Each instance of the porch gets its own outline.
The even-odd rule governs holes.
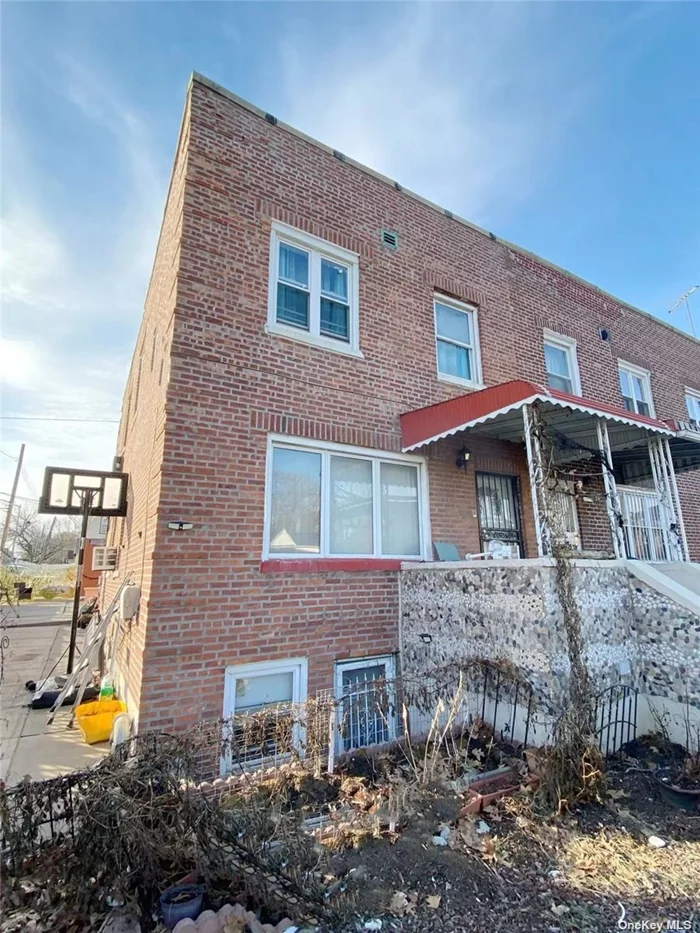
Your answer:
[[[608,404],[593,401],[523,381],[513,381],[401,415],[404,452],[426,449],[450,436],[464,442],[456,458],[456,467],[469,470],[469,437],[505,441],[525,448],[538,557],[550,556],[562,549],[579,555],[583,551],[581,518],[608,529],[604,536],[607,543],[600,556],[656,562],[682,562],[690,559],[676,472],[700,468],[700,441],[679,432],[676,425]],[[477,473],[477,502],[482,550],[478,557],[506,558],[526,556],[518,530],[520,503],[507,477]]]

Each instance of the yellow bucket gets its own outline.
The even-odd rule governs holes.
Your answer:
[[[117,700],[100,700],[92,702],[85,703],[78,706],[76,710],[76,720],[86,743],[91,744],[110,740],[114,718],[121,712],[125,712],[127,708],[124,702]]]

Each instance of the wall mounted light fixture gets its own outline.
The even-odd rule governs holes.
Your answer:
[[[456,466],[467,471],[469,461],[471,456],[470,452],[464,446],[458,453],[456,461]]]

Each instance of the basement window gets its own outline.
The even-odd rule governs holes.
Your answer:
[[[229,773],[233,768],[258,766],[265,760],[287,758],[291,751],[290,744],[298,748],[300,739],[298,721],[293,710],[307,699],[308,663],[304,657],[288,660],[270,661],[227,667],[225,671],[223,749],[221,765],[222,773]]]
[[[358,306],[359,260],[356,254],[309,234],[282,224],[274,223],[271,236],[268,331],[338,352],[360,356]]]
[[[335,668],[335,695],[338,702],[338,725],[339,751],[343,752],[387,743],[395,738],[398,733],[398,722],[395,683],[395,661],[392,656],[370,657],[337,662]]]

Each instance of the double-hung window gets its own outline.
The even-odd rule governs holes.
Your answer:
[[[700,391],[688,389],[686,391],[686,402],[688,413],[690,420],[700,424]]]
[[[620,361],[619,366],[620,389],[625,408],[630,412],[653,417],[654,413],[651,391],[650,376],[647,371]]]
[[[581,389],[575,340],[549,331],[545,331],[544,338],[545,365],[547,377],[548,387],[574,395],[581,395]]]
[[[438,377],[443,380],[473,387],[481,387],[481,366],[478,329],[477,310],[474,306],[464,304],[442,296],[436,296],[434,300],[435,327]]]
[[[271,243],[268,330],[341,352],[359,355],[358,286],[358,256],[319,238],[275,222],[272,230]]]
[[[401,455],[388,455],[337,445],[328,448],[302,442],[272,439],[269,452],[265,553],[269,557],[423,557],[427,538],[425,512],[426,504],[424,466],[420,458]]]

